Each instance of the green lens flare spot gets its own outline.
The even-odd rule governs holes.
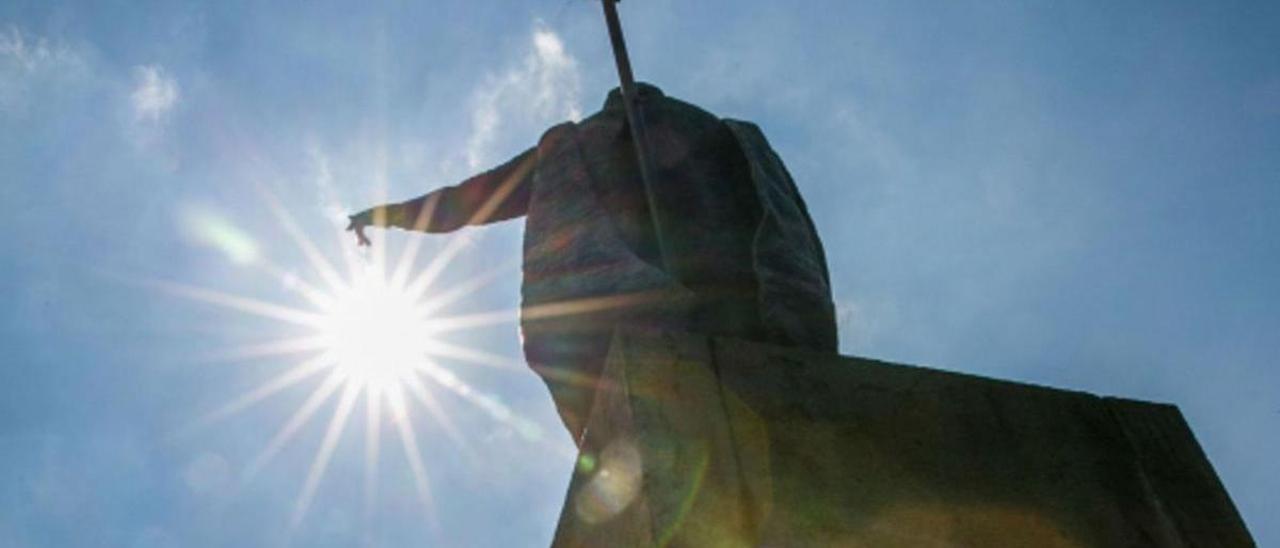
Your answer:
[[[576,467],[579,473],[586,474],[592,473],[596,468],[597,462],[595,456],[591,454],[586,454],[584,453],[578,458]]]

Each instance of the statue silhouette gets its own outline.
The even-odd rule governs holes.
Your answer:
[[[653,204],[646,198],[620,91],[610,92],[601,111],[577,123],[562,123],[544,133],[538,144],[492,170],[405,202],[381,205],[351,216],[350,230],[366,245],[365,226],[381,226],[436,233],[526,216],[521,314],[524,353],[529,366],[545,380],[568,431],[579,441],[614,327],[622,324],[733,337],[836,352],[836,331],[827,267],[822,246],[799,192],[782,162],[756,125],[717,117],[693,105],[668,97],[655,86],[639,83],[637,102],[643,110],[651,154]],[[661,219],[662,234],[656,234],[649,208]],[[659,257],[659,237],[664,244],[666,259]]]

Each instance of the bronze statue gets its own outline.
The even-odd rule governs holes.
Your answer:
[[[612,90],[601,111],[577,123],[565,122],[545,132],[538,144],[495,169],[406,202],[379,206],[351,216],[350,227],[366,245],[365,226],[387,226],[436,233],[526,216],[521,323],[526,360],[549,387],[563,421],[576,441],[580,438],[614,327],[620,324],[734,337],[836,352],[836,329],[823,248],[803,201],[783,163],[755,124],[719,118],[693,105],[668,97],[654,85],[638,84],[637,102],[643,110],[651,155],[653,204],[646,199],[620,92]],[[649,207],[653,207],[663,233],[655,233]]]

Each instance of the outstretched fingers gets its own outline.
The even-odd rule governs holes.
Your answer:
[[[348,231],[354,231],[357,238],[357,244],[360,246],[370,246],[371,242],[365,233],[364,228],[369,225],[361,219],[357,216],[351,216],[349,223],[345,230]]]
[[[364,232],[365,225],[357,225],[354,230],[357,238],[357,242],[359,246],[370,246],[371,242]]]

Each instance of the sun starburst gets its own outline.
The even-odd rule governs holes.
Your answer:
[[[400,386],[430,351],[430,324],[421,307],[402,288],[388,282],[383,276],[366,274],[353,281],[350,286],[343,288],[322,312],[323,324],[319,330],[321,346],[337,366],[337,370],[349,383],[379,391]]]
[[[377,240],[367,256],[358,256],[340,230],[338,244],[346,272],[341,272],[271,194],[264,194],[265,201],[303,256],[310,270],[299,277],[259,256],[251,263],[286,281],[286,285],[306,303],[302,306],[272,302],[175,282],[154,282],[166,292],[301,328],[303,333],[228,349],[225,356],[232,359],[300,357],[299,361],[202,417],[190,426],[201,427],[232,416],[289,389],[322,378],[299,407],[281,425],[259,453],[245,467],[245,482],[257,475],[318,414],[336,398],[321,442],[307,471],[292,514],[293,526],[303,521],[349,421],[363,397],[365,414],[365,504],[368,511],[375,499],[382,426],[389,421],[410,468],[415,488],[432,524],[435,519],[430,480],[410,403],[416,402],[463,451],[472,452],[437,393],[449,393],[531,441],[542,441],[541,427],[510,410],[500,399],[467,384],[441,360],[492,367],[519,367],[518,360],[449,342],[446,338],[453,331],[515,321],[515,309],[449,317],[441,312],[511,270],[503,266],[452,287],[437,289],[433,285],[465,242],[454,236],[427,266],[413,274],[420,239],[412,240],[389,270],[385,239]]]

